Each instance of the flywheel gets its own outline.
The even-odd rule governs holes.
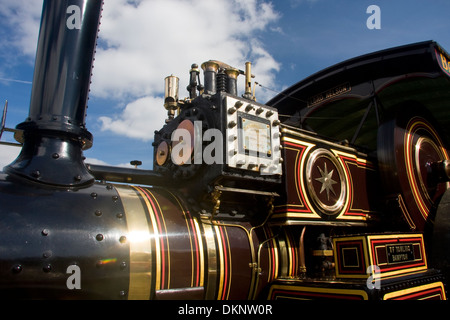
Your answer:
[[[378,131],[378,137],[377,154],[381,178],[387,197],[396,199],[405,219],[412,230],[424,231],[427,225],[433,222],[440,199],[444,193],[449,187],[448,178],[445,173],[448,168],[449,150],[437,123],[426,109],[413,103],[398,107],[395,116],[382,123]]]

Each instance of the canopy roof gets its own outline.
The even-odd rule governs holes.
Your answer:
[[[446,137],[450,141],[450,57],[435,41],[427,41],[388,49],[356,57],[322,70],[295,84],[268,101],[267,105],[275,107],[279,110],[281,120],[285,124],[312,131],[320,135],[337,140],[346,140],[350,143],[371,150],[376,150],[377,128],[384,118],[389,117],[399,105],[413,101],[419,103],[429,110],[437,120]]]

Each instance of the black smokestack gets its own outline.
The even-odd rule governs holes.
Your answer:
[[[12,164],[5,168],[6,172],[46,184],[66,186],[80,186],[92,183],[94,179],[83,164],[82,150],[92,147],[92,136],[85,128],[85,118],[89,87],[103,0],[44,0],[36,58],[29,114],[25,122],[18,125],[17,129],[23,130],[23,148],[21,154]]]

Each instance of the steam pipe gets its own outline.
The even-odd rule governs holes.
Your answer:
[[[229,68],[225,70],[225,72],[228,77],[227,88],[227,92],[233,95],[237,96],[238,92],[237,91],[237,79],[239,75],[239,70],[234,68]]]
[[[164,106],[165,108],[168,112],[168,119],[165,121],[167,122],[171,121],[174,117],[175,116],[175,112],[178,108],[179,81],[179,78],[172,75],[165,78],[165,95]]]
[[[217,90],[217,86],[216,82],[217,74],[219,68],[219,64],[214,61],[208,61],[204,63],[201,66],[204,71],[204,93],[212,95],[216,94]]]
[[[5,172],[41,183],[59,186],[81,186],[93,183],[94,179],[84,165],[82,151],[91,147],[93,140],[91,133],[86,130],[85,123],[86,107],[98,30],[103,0],[61,0],[57,1],[45,0],[43,6],[31,97],[29,115],[25,122],[17,125],[17,129],[23,130],[23,148],[17,159],[5,169]]]
[[[252,76],[251,71],[251,62],[246,62],[245,67],[246,65],[245,74],[245,92],[243,96],[244,98],[252,100],[252,92],[251,88],[252,84],[251,80]]]
[[[193,64],[191,65],[190,76],[190,82],[188,86],[187,85],[187,89],[189,92],[190,98],[193,99],[197,97],[197,93],[196,91],[198,86],[197,79],[199,76],[200,70],[199,72],[198,66],[197,64]]]
[[[150,185],[167,186],[171,186],[171,181],[164,176],[151,170],[147,170],[127,168],[110,166],[96,165],[92,164],[87,164],[87,167],[92,174],[96,180],[100,180],[112,182]]]

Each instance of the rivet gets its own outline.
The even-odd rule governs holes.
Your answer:
[[[228,123],[228,127],[231,128],[235,127],[237,125],[235,121],[231,121]]]
[[[47,236],[49,234],[49,230],[47,229],[43,229],[41,232],[41,233],[43,236]]]
[[[38,178],[41,174],[39,170],[34,170],[31,174],[33,177]]]
[[[268,118],[272,116],[274,113],[275,112],[269,111],[266,112],[266,117]]]
[[[230,115],[235,113],[236,112],[236,108],[232,108],[234,107],[228,109],[228,114],[230,114]]]
[[[103,213],[99,210],[96,210],[95,213],[96,216],[101,216],[102,214]]]
[[[81,175],[76,175],[74,178],[75,181],[81,181],[82,179]]]
[[[113,201],[116,201],[120,198],[118,196],[114,196],[112,197]]]
[[[13,273],[17,273],[16,274],[21,272],[23,269],[22,265],[18,264],[14,266],[13,267],[12,269]]]
[[[127,264],[124,260],[122,263],[121,261],[120,268],[122,270],[126,269],[127,265]]]
[[[111,190],[113,188],[111,184],[109,184],[106,186],[107,190]]]
[[[95,197],[96,199],[98,195],[97,194],[97,193],[94,192],[90,194],[91,197],[95,199]]]
[[[125,297],[126,295],[126,291],[122,290],[119,292],[119,296],[121,297]]]
[[[98,241],[102,241],[104,238],[103,234],[97,234],[96,237],[97,242]]]
[[[119,242],[123,244],[124,242],[125,244],[127,240],[126,236],[122,236],[119,238]]]
[[[59,158],[59,154],[57,153],[53,153],[52,156],[54,159],[58,159]]]
[[[119,213],[115,216],[120,219],[123,218],[123,213]]]
[[[52,255],[52,251],[50,250],[48,250],[44,252],[42,256],[44,257],[42,258],[50,258]]]
[[[243,102],[239,101],[237,101],[234,106],[235,106],[235,108],[239,109],[243,104]]]
[[[52,266],[49,264],[48,264],[43,267],[43,271],[46,273],[50,272],[52,270]]]

